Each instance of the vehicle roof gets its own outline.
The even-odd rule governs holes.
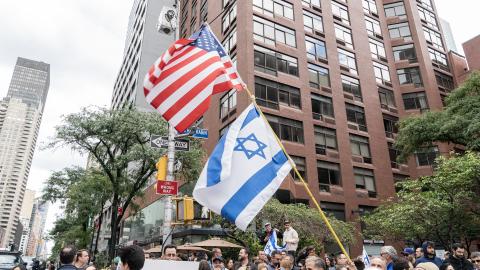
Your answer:
[[[21,255],[21,252],[17,251],[4,251],[0,250],[0,255],[2,254],[17,255]]]

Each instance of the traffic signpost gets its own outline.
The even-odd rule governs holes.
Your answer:
[[[150,139],[150,146],[154,148],[161,148],[168,149],[168,141],[169,143],[168,137],[161,136],[157,135],[152,135]],[[190,149],[190,144],[189,140],[179,139],[175,139],[175,150],[178,151],[189,151]]]
[[[166,195],[171,195],[176,196],[178,193],[178,182],[176,181],[157,181],[156,189],[157,193],[157,194]]]

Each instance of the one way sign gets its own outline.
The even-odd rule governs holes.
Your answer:
[[[168,137],[164,137],[157,135],[151,135],[150,143],[151,147],[156,148],[162,148],[167,149],[168,147]],[[175,139],[175,150],[180,151],[189,151],[190,146],[188,140],[179,139]]]

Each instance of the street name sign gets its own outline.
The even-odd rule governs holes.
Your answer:
[[[167,149],[168,147],[168,137],[164,137],[156,135],[152,135],[150,141],[150,146],[154,148],[162,148]],[[188,140],[179,139],[175,139],[175,150],[180,151],[189,151],[190,147],[190,144]]]
[[[176,196],[178,193],[178,182],[176,181],[157,181],[156,189],[156,193],[158,194],[165,195],[172,195]]]

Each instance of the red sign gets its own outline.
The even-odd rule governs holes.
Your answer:
[[[178,191],[178,182],[176,181],[157,181],[156,189],[156,193],[158,194],[165,195],[177,195]]]

